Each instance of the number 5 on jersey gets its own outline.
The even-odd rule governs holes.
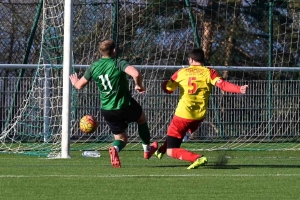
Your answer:
[[[189,94],[194,94],[197,90],[196,77],[189,77],[188,81],[188,85],[190,89],[188,91]]]

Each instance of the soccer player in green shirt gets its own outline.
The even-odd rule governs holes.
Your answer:
[[[116,58],[116,46],[114,40],[105,40],[99,44],[99,48],[102,58],[90,65],[84,74],[84,76],[79,79],[77,73],[70,75],[70,79],[73,86],[77,89],[82,89],[90,80],[94,80],[99,88],[100,92],[101,106],[101,113],[113,134],[114,134],[114,140],[111,147],[109,148],[109,152],[112,166],[116,168],[122,167],[120,161],[118,154],[126,145],[128,140],[127,129],[129,123],[134,122],[138,123],[138,132],[141,139],[144,152],[144,158],[149,159],[158,147],[158,142],[153,142],[150,146],[150,133],[144,111],[140,105],[132,96],[129,89],[129,85],[127,77],[127,74],[133,78],[135,85],[135,90],[140,93],[144,93],[145,89],[142,82],[143,80],[141,73],[133,66],[126,61],[118,58]]]

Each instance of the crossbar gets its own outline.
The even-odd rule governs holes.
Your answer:
[[[225,71],[273,71],[296,72],[300,72],[300,67],[267,67],[247,66],[206,66],[216,70]],[[62,65],[43,64],[37,65],[39,64],[0,64],[0,69],[34,69],[38,67],[51,68],[62,68]],[[184,67],[188,67],[188,65],[179,65],[175,66],[165,65],[133,65],[137,68],[161,69],[179,69]],[[73,65],[72,67],[76,69],[79,69],[86,68],[90,65]]]

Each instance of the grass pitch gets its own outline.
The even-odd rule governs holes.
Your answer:
[[[187,170],[189,163],[173,159],[166,156],[160,160],[154,157],[149,160],[143,160],[143,151],[124,151],[120,153],[122,168],[116,169],[111,167],[108,151],[101,151],[101,158],[83,158],[80,151],[71,152],[72,159],[48,159],[39,157],[9,154],[0,154],[0,200],[69,200],[85,200],[96,199],[111,200],[115,199],[124,200],[152,200],[156,199],[173,200],[215,199],[242,200],[258,199],[286,200],[299,199],[300,171],[300,153],[296,151],[212,151],[202,152],[208,159],[208,165],[192,170]]]

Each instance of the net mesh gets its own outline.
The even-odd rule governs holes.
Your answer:
[[[210,0],[184,1],[162,0],[153,1],[141,0],[107,1],[87,0],[85,1],[74,1],[73,36],[73,72],[78,72],[82,77],[87,65],[100,58],[98,45],[101,40],[111,38],[118,42],[118,56],[139,67],[144,76],[144,82],[147,92],[144,96],[133,92],[133,96],[140,102],[144,109],[149,123],[152,141],[164,141],[168,125],[172,117],[178,101],[179,91],[169,95],[163,93],[160,88],[162,81],[168,78],[183,65],[187,64],[187,55],[192,48],[200,47],[205,51],[206,66],[226,66],[218,71],[223,78],[239,85],[249,84],[249,91],[245,96],[227,93],[214,88],[211,97],[208,115],[197,131],[190,136],[184,146],[192,150],[212,149],[245,150],[299,149],[299,109],[300,81],[299,74],[300,62],[299,58],[300,24],[299,14],[300,8],[298,0],[269,2],[263,1],[216,1]],[[64,1],[54,0],[44,0],[42,16],[38,30],[41,34],[40,47],[33,45],[35,52],[39,52],[38,69],[25,71],[26,76],[19,77],[15,71],[8,77],[1,78],[0,85],[8,95],[2,95],[6,114],[12,117],[2,118],[1,149],[4,153],[9,151],[43,156],[60,151],[61,137],[62,97],[63,93],[62,80],[63,45],[64,33]],[[111,132],[103,120],[99,111],[100,103],[98,89],[93,82],[81,91],[72,90],[71,115],[71,150],[107,149],[113,139]],[[101,124],[95,133],[88,135],[81,132],[79,128],[79,121],[82,116],[88,114],[94,115]],[[135,124],[130,124],[128,131],[130,144],[126,149],[142,149]],[[6,8],[11,11],[22,4],[6,4],[2,9]],[[262,70],[262,68],[270,66],[272,70]],[[32,11],[27,15],[34,18]],[[232,66],[239,66],[234,71]],[[132,92],[134,86],[131,81]],[[16,85],[20,85],[17,90]]]

